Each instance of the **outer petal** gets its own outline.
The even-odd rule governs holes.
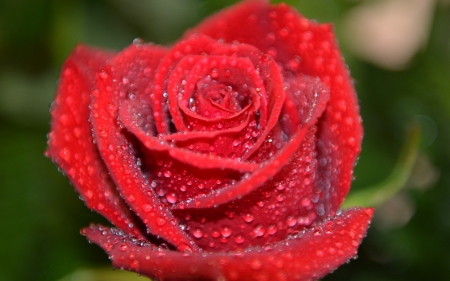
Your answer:
[[[224,10],[207,19],[189,32],[186,36],[192,33],[201,33],[217,39],[221,38],[226,42],[236,41],[252,45],[269,54],[282,65],[287,74],[293,75],[300,73],[314,77],[318,77],[330,88],[330,98],[326,111],[318,124],[318,158],[322,164],[319,168],[318,188],[322,190],[319,200],[324,203],[325,214],[336,212],[350,188],[354,164],[360,151],[362,136],[362,129],[356,95],[352,85],[350,76],[339,51],[330,25],[323,25],[317,24],[305,18],[285,4],[271,5],[266,1],[244,1],[239,4]]]
[[[64,64],[55,101],[52,106],[52,127],[48,142],[48,148],[45,155],[49,157],[64,171],[89,208],[96,211],[106,217],[109,221],[129,234],[138,237],[143,237],[137,228],[138,224],[134,215],[129,210],[117,192],[99,153],[93,142],[89,116],[90,92],[93,86],[95,75],[112,55],[108,53],[83,46],[78,46]]]
[[[148,181],[148,177],[141,169],[139,156],[135,144],[124,131],[118,121],[118,109],[120,104],[128,99],[148,102],[147,87],[151,87],[154,70],[167,51],[163,48],[150,45],[134,44],[114,57],[104,69],[97,75],[96,86],[92,93],[91,116],[93,127],[94,136],[101,154],[117,188],[130,207],[142,220],[147,227],[149,234],[161,237],[175,246],[180,250],[197,250],[197,246],[192,241],[177,224],[177,220],[173,216],[161,203]]]
[[[108,253],[116,267],[137,272],[144,275],[161,280],[304,280],[315,280],[325,275],[356,255],[357,249],[366,232],[374,210],[358,208],[348,210],[307,230],[302,234],[263,248],[254,248],[239,252],[185,254],[158,248],[152,245],[142,243],[116,231],[94,226],[81,231],[87,238],[103,247]]]

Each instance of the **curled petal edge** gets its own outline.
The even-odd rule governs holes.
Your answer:
[[[101,246],[108,254],[112,260],[115,267],[136,272],[143,275],[160,280],[222,280],[255,280],[263,276],[268,280],[308,280],[320,278],[332,271],[356,255],[358,247],[365,235],[373,214],[373,208],[352,208],[317,224],[300,234],[286,239],[278,243],[261,247],[250,248],[244,251],[218,252],[183,253],[160,248],[145,241],[134,239],[118,230],[94,225],[88,228],[83,229],[82,233],[91,241]]]
[[[132,103],[124,102],[123,103],[119,110],[119,115],[123,126],[141,141],[143,145],[150,150],[159,151],[168,151],[170,156],[185,163],[188,163],[196,167],[204,169],[211,169],[215,168],[235,170],[241,172],[251,172],[255,171],[259,168],[259,164],[245,162],[211,155],[201,154],[182,148],[174,146],[170,141],[170,135],[166,137],[156,137],[149,135],[138,127],[136,120],[135,120],[138,113],[134,112],[133,105]],[[241,130],[248,125],[248,117],[243,123],[234,129],[224,130],[221,134],[231,133],[236,130]],[[195,132],[186,134],[187,135],[192,135],[194,139],[195,137],[209,136],[204,132]],[[178,133],[173,139],[180,139],[183,137],[183,133]],[[211,131],[210,135],[214,135],[216,133]],[[168,143],[165,139],[169,139]]]

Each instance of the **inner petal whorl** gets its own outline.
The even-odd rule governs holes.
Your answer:
[[[189,109],[197,114],[206,118],[210,118],[214,119],[219,118],[226,118],[241,111],[249,102],[247,96],[238,92],[233,89],[233,86],[213,80],[209,76],[200,80],[197,84],[197,90],[193,97],[189,101]]]

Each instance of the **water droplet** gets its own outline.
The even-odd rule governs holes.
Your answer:
[[[323,216],[325,214],[325,210],[323,205],[319,205],[319,207],[318,205],[316,211],[319,216]]]
[[[267,229],[267,233],[270,235],[274,235],[277,231],[277,227],[274,225],[269,225]]]
[[[164,218],[161,217],[157,219],[157,223],[160,227],[161,226],[165,225],[166,221]]]
[[[282,37],[286,37],[289,33],[289,30],[286,28],[284,28],[279,31],[279,35]]]
[[[277,54],[277,50],[273,47],[272,47],[268,49],[267,54],[271,56],[272,58],[276,58]]]
[[[103,79],[107,79],[109,76],[107,72],[103,71],[100,72],[100,77]]]
[[[221,236],[226,238],[229,237],[232,233],[232,229],[228,226],[223,226],[220,231],[220,234],[223,235]]]
[[[265,228],[260,224],[258,225],[257,225],[253,231],[254,236],[257,237],[263,236],[265,232]]]
[[[306,207],[310,205],[311,203],[311,202],[310,198],[303,198],[301,202],[301,205],[304,207]]]
[[[144,207],[143,208],[144,212],[148,213],[148,212],[152,211],[153,207],[151,205],[147,204],[146,204],[142,206]]]
[[[210,74],[211,78],[215,79],[219,77],[219,72],[217,68],[214,68],[211,72]]]
[[[178,199],[175,193],[173,192],[166,195],[166,197],[167,201],[172,204],[175,204],[178,200]]]
[[[166,178],[170,178],[172,176],[172,172],[171,174],[170,170],[165,170],[163,173],[163,174]]]
[[[198,239],[202,237],[203,237],[203,233],[201,229],[199,228],[198,228],[192,232],[193,236]]]
[[[85,193],[85,195],[88,199],[92,199],[93,195],[93,192],[91,190],[87,190]]]
[[[65,126],[69,126],[68,125],[70,121],[70,117],[68,115],[64,114],[59,117],[59,121]]]
[[[308,41],[312,39],[313,35],[312,32],[308,31],[304,32],[301,36],[301,37],[304,41]]]
[[[278,194],[276,197],[276,199],[278,202],[282,202],[285,198],[286,197],[282,194]]]
[[[261,269],[262,265],[262,262],[260,260],[256,259],[255,259],[251,261],[250,266],[252,269],[257,270]]]
[[[123,251],[127,251],[128,249],[128,245],[124,244],[120,244],[119,247],[120,250]]]
[[[288,227],[292,227],[296,225],[297,223],[297,219],[293,216],[288,216],[286,220],[286,224]]]
[[[67,163],[70,160],[71,156],[70,150],[68,148],[65,148],[61,149],[59,154],[61,158],[63,158]]]
[[[348,137],[347,143],[351,146],[355,146],[356,142],[355,138],[351,137],[349,139]]]
[[[272,32],[271,32],[267,34],[266,37],[268,43],[274,43],[276,39],[276,37],[274,33]]]
[[[242,216],[244,221],[248,223],[252,222],[254,218],[254,217],[251,213],[247,213]]]
[[[240,234],[236,236],[234,240],[236,244],[240,244],[244,243],[245,239],[242,235],[240,235]]]
[[[280,191],[285,189],[286,185],[286,184],[282,182],[280,183],[276,186],[277,190],[281,190]]]

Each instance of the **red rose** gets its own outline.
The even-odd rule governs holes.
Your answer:
[[[265,1],[245,1],[211,17],[189,32],[171,48],[136,42],[121,52],[111,53],[82,46],[77,47],[64,64],[56,98],[52,108],[52,125],[47,153],[65,172],[88,206],[106,217],[116,228],[92,226],[81,232],[107,251],[115,266],[162,280],[226,279],[231,280],[309,280],[323,276],[354,256],[372,217],[372,209],[355,208],[341,212],[339,208],[350,188],[354,164],[360,149],[362,130],[357,100],[348,71],[343,62],[330,26],[317,24],[304,18],[285,4],[271,6]]]

